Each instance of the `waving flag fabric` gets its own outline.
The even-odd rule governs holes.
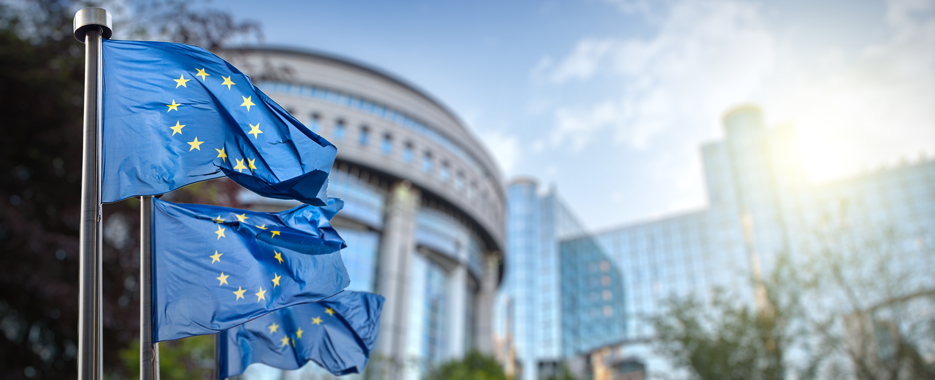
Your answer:
[[[384,300],[382,296],[360,292],[346,291],[323,301],[286,308],[223,332],[218,336],[219,360],[218,379],[222,379],[243,373],[250,364],[261,363],[280,369],[298,369],[308,361],[312,361],[337,376],[353,373],[360,373],[365,367],[377,336],[380,314]]]
[[[336,149],[331,143],[312,132],[253,85],[247,76],[219,57],[199,47],[175,43],[104,40],[103,45],[103,163],[102,202],[114,202],[133,196],[162,194],[189,184],[226,175],[242,186],[266,197],[295,200],[318,206],[326,205],[327,178],[336,155]]]
[[[252,212],[216,206],[175,204],[153,198],[153,337],[156,342],[214,333],[228,329],[284,307],[321,300],[340,292],[349,285],[349,277],[339,251],[346,246],[329,221],[344,203],[332,198],[326,208],[306,205],[277,213]]]

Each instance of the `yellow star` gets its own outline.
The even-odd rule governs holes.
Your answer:
[[[237,296],[235,300],[244,298],[243,295],[243,293],[247,290],[242,289],[239,285],[238,290],[233,292]]]
[[[274,283],[274,288],[280,285],[280,282],[281,276],[278,276],[280,275],[274,273],[275,276],[273,280],[272,278],[273,285]]]
[[[255,163],[255,159],[248,159],[248,166],[251,171],[251,172],[256,169]]]
[[[277,331],[279,327],[276,323],[271,324],[273,325],[268,326],[269,329],[271,334],[277,332]]]
[[[173,98],[172,104],[168,105],[167,105],[169,109],[166,111],[169,112],[172,110],[174,110],[178,111],[178,108],[176,108],[182,104],[177,104]]]
[[[217,159],[218,158],[222,158],[222,162],[226,162],[227,155],[226,155],[224,146],[220,149],[217,149],[215,148],[218,153]]]
[[[253,96],[249,97],[242,97],[244,101],[241,105],[247,107],[247,111],[249,112],[251,106],[252,106],[256,105],[251,101],[252,97]]]
[[[218,239],[220,239],[222,237],[226,237],[225,234],[225,228],[218,226],[218,230],[214,232],[218,235]]]
[[[173,136],[178,133],[179,134],[183,133],[182,132],[182,128],[186,126],[184,125],[180,125],[180,123],[181,122],[177,121],[176,125],[169,128],[173,130]]]
[[[222,85],[227,85],[230,91],[231,87],[231,85],[235,85],[235,83],[231,81],[230,77],[223,77],[222,75],[222,78],[224,78]]]
[[[249,218],[245,213],[244,214],[238,215],[235,214],[236,217],[238,218],[239,222],[245,222],[245,220]]]
[[[247,169],[246,166],[243,165],[244,163],[242,159],[236,159],[237,163],[235,167],[233,168],[236,170],[238,170],[238,172],[242,172],[242,170]]]
[[[218,253],[218,251],[215,251],[215,254],[210,256],[208,256],[212,258],[212,264],[215,262],[219,262],[220,257],[224,254],[222,253]]]
[[[264,225],[256,225],[256,227],[262,230],[266,230],[267,228],[264,223]]]
[[[287,346],[289,341],[289,338],[287,337],[284,337],[282,340],[281,338],[282,346]]]
[[[213,220],[214,221],[217,223],[221,223],[225,221],[224,220],[220,215],[218,217]]]
[[[292,346],[295,347],[295,341],[293,340],[291,340]]]
[[[320,325],[322,321],[323,320],[319,317],[315,317],[312,322],[316,325]]]
[[[255,294],[258,298],[257,302],[259,302],[261,300],[265,300],[265,293],[266,291],[261,288],[263,287],[260,287],[260,290],[256,293]]]
[[[272,235],[272,237],[276,237],[276,236],[280,235],[280,231],[271,231]]]
[[[333,309],[329,308],[326,308],[326,313],[333,316],[334,314],[334,313]]]
[[[202,80],[205,81],[206,77],[211,75],[206,73],[204,68],[201,69],[196,69],[198,73],[195,75],[202,77]]]
[[[248,123],[249,126],[250,124],[251,130],[248,132],[246,133],[250,134],[254,134],[256,140],[258,138],[258,134],[263,133],[259,128],[259,122],[257,125],[253,125]]]
[[[190,144],[190,151],[196,149],[200,151],[200,145],[205,142],[203,141],[198,141],[197,137],[195,137],[194,141],[190,142],[187,143]]]
[[[221,281],[220,282],[219,286],[226,284],[228,284],[227,279],[230,276],[228,275],[224,275],[223,271],[220,276],[220,277],[215,278]]]
[[[187,87],[186,82],[190,80],[184,79],[184,75],[180,75],[180,78],[178,79],[174,79],[177,83],[176,89],[177,88],[180,86],[188,88]]]
[[[275,258],[279,261],[280,265],[283,261],[282,256],[281,258],[281,253],[274,251],[275,253]]]
[[[301,336],[304,331],[300,328],[296,331],[297,338],[300,339],[301,339]]]

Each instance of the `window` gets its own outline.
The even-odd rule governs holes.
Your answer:
[[[404,146],[403,157],[404,162],[409,163],[411,163],[413,158],[413,147],[411,142],[407,142]]]
[[[335,140],[343,140],[345,136],[346,130],[344,123],[344,121],[340,119],[338,119],[335,124],[334,127],[333,135]]]
[[[389,134],[385,134],[381,144],[381,149],[382,153],[386,155],[390,155],[392,152],[392,142],[391,135]]]
[[[447,162],[443,161],[440,167],[439,175],[440,179],[442,182],[446,182],[448,180],[449,176],[449,167]]]
[[[360,146],[364,146],[368,145],[369,141],[369,128],[366,126],[362,126],[360,130],[359,141]]]
[[[311,118],[308,123],[309,124],[308,126],[311,131],[315,133],[319,133],[320,129],[320,115],[316,113],[312,113],[314,114],[311,114]]]
[[[459,172],[455,177],[454,182],[454,186],[457,191],[461,191],[464,187],[464,180],[463,173]]]
[[[426,152],[423,158],[423,162],[422,165],[423,171],[424,171],[428,173],[432,171],[433,169],[433,165],[431,153],[427,152]]]

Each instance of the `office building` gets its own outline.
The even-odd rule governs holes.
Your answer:
[[[459,357],[471,349],[492,353],[491,312],[494,293],[499,283],[504,237],[504,189],[499,171],[492,158],[457,115],[432,96],[401,79],[370,66],[328,54],[287,49],[256,48],[225,51],[255,79],[257,86],[301,121],[338,147],[337,158],[331,173],[327,195],[344,199],[345,206],[332,223],[349,245],[342,253],[352,281],[349,289],[375,292],[385,297],[374,362],[391,378],[419,379],[433,364]],[[291,203],[263,198],[244,192],[238,200],[260,210],[291,207]]]
[[[717,289],[727,289],[739,300],[756,307],[758,299],[749,279],[770,273],[779,256],[787,251],[794,260],[804,261],[815,243],[815,230],[831,218],[850,227],[850,236],[872,236],[887,230],[896,231],[897,250],[893,257],[895,268],[911,269],[918,273],[935,273],[935,162],[924,159],[827,183],[814,185],[807,180],[805,166],[797,153],[795,129],[789,125],[766,129],[760,109],[747,105],[727,112],[723,121],[725,139],[701,146],[708,201],[707,208],[591,233],[559,237],[555,243],[563,264],[547,275],[561,274],[561,292],[560,299],[580,302],[602,301],[584,311],[579,307],[562,307],[558,318],[563,321],[562,359],[570,363],[587,362],[579,371],[591,377],[650,378],[685,376],[675,371],[670,361],[654,352],[654,333],[646,318],[660,312],[663,302],[671,296],[692,296],[706,303],[711,300]],[[581,288],[581,277],[566,276],[565,272],[592,268],[605,257],[612,265],[611,275],[618,273],[623,286],[611,290],[605,301],[590,288]],[[576,318],[583,312],[598,315],[603,308],[626,314],[615,326],[600,325],[605,322]],[[547,254],[542,247],[514,249],[517,236],[508,235],[509,259]],[[544,356],[517,343],[515,356],[533,362],[542,358],[555,361],[555,356]],[[908,278],[910,285],[933,285],[933,277],[922,275]],[[590,328],[599,330],[595,340],[569,338]],[[510,211],[516,201],[512,186],[508,192],[508,222],[512,222]],[[920,313],[933,313],[930,306],[920,305],[914,311]],[[516,313],[514,325],[523,325],[522,314]],[[508,265],[506,278],[512,279],[515,268]],[[523,293],[509,285],[501,292]],[[523,379],[545,378],[544,374],[535,374]],[[610,283],[615,283],[618,277],[610,275]],[[606,302],[620,300],[619,306]],[[620,371],[640,374],[633,377]]]

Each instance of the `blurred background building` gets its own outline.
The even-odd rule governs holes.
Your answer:
[[[552,188],[542,195],[531,179],[512,181],[507,193],[507,272],[497,300],[495,341],[509,343],[519,379],[546,379],[561,362],[588,379],[636,379],[681,376],[667,358],[655,353],[653,330],[647,319],[660,311],[663,301],[671,296],[689,297],[709,303],[721,288],[755,306],[758,300],[750,280],[770,272],[781,254],[788,252],[793,260],[805,260],[816,242],[814,230],[834,220],[848,226],[854,235],[894,234],[896,267],[921,269],[921,273],[935,273],[935,161],[923,158],[891,168],[883,168],[851,178],[818,185],[810,184],[796,150],[795,130],[791,125],[766,129],[760,109],[745,105],[729,111],[723,119],[724,139],[701,147],[708,195],[708,208],[592,233],[585,232]],[[919,276],[907,280],[916,285],[933,286],[933,276]],[[914,312],[935,316],[930,304],[916,305]]]
[[[430,366],[458,357],[473,349],[492,353],[491,312],[493,297],[500,280],[500,261],[504,238],[504,190],[499,169],[457,115],[427,93],[379,69],[328,54],[296,50],[263,48],[226,51],[245,61],[247,74],[259,79],[256,84],[294,116],[340,148],[331,174],[328,195],[344,199],[345,207],[332,222],[349,245],[342,253],[352,279],[349,289],[379,293],[386,297],[374,360],[369,368],[388,372],[386,378],[420,378]],[[237,200],[256,209],[275,210],[294,206],[289,202],[259,197],[244,190]],[[278,72],[265,77],[258,74],[273,67]]]

